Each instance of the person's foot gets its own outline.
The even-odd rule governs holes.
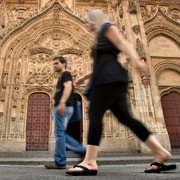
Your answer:
[[[97,171],[98,172],[96,169],[92,170],[94,169],[90,169],[84,166],[80,165],[76,165],[72,168],[76,169],[75,168],[81,169],[79,170],[71,171],[70,169],[66,170],[66,174],[68,175],[77,176],[93,176],[97,175]]]
[[[69,168],[66,170],[66,174],[78,176],[81,175],[79,176],[84,175],[96,175],[98,170],[98,166],[97,165],[93,165],[87,164],[82,162],[82,163],[76,165],[71,168]]]
[[[172,154],[171,156],[171,153],[166,150],[162,151],[164,152],[156,153],[158,154],[154,155],[154,159],[153,162],[154,162],[162,164],[171,158]],[[145,169],[145,171],[151,171],[159,169],[158,168],[158,166],[157,166],[152,163],[150,166]]]
[[[48,169],[66,169],[66,166],[64,165],[58,165],[57,163],[53,162],[51,163],[49,163],[45,164],[45,168]]]
[[[167,165],[156,162],[153,162],[153,164],[152,162],[150,166],[156,166],[156,168],[153,168],[148,170],[144,170],[145,173],[159,173],[168,171],[175,170],[177,168],[176,164],[171,164]]]

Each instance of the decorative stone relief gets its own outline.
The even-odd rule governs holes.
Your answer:
[[[120,5],[122,0],[110,0],[111,6],[113,9],[118,8]]]
[[[155,5],[152,5],[150,8],[150,15],[152,16],[157,13],[158,9],[159,6]]]
[[[107,6],[107,10],[104,10],[105,13],[108,14],[108,19],[109,17],[110,21],[114,22],[117,26],[119,28],[121,27],[123,14],[123,9],[121,4],[121,0],[111,0]]]
[[[3,29],[5,26],[5,17],[3,9],[4,9],[4,5],[2,4],[0,4],[1,5],[0,8],[0,24]]]
[[[144,21],[146,21],[150,19],[156,15],[159,9],[160,10],[165,14],[163,15],[165,15],[175,21],[180,22],[180,8],[177,6],[168,5],[164,6],[163,5],[161,6],[156,4],[152,5],[144,5],[146,4],[142,5],[141,4],[140,8],[143,20]]]
[[[14,87],[12,93],[13,107],[16,107],[17,106],[17,102],[19,95],[19,88],[18,87]]]
[[[117,121],[117,120],[112,113],[108,110],[109,111],[106,111],[105,115],[104,115],[106,119],[106,126],[104,126],[104,129],[102,135],[103,138],[112,139],[110,138],[115,138],[119,137],[120,138],[124,138],[125,136],[125,127]]]
[[[169,7],[169,14],[171,18],[179,22],[180,22],[180,7]]]
[[[132,75],[131,71],[132,73],[131,69],[131,65],[132,66],[130,62],[130,58],[126,58],[126,62],[122,65],[128,70],[129,81],[129,85],[128,98],[129,109],[131,110],[132,109],[131,105],[134,104],[132,105],[136,105],[135,97],[134,88]]]
[[[16,64],[15,68],[16,70],[15,71],[14,80],[14,84],[17,85],[20,83],[21,79],[21,67],[22,69],[21,64],[21,60],[20,58]]]
[[[38,53],[40,54],[36,54],[30,57],[28,64],[28,73],[27,84],[40,84],[38,85],[47,84],[52,84],[53,82],[52,76],[52,72],[51,65],[49,64],[51,60],[51,56],[50,58],[47,54]]]
[[[148,12],[148,8],[147,10],[146,6],[140,6],[141,13],[143,20],[144,21],[148,20],[150,17],[149,13]]]
[[[129,0],[129,13],[134,14],[138,13],[137,12],[137,9],[134,1],[133,0]]]
[[[2,77],[2,87],[5,88],[6,88],[8,79],[8,73],[4,73]]]
[[[12,6],[4,5],[4,12],[6,16],[5,20],[2,20],[5,22],[3,26],[4,28],[0,30],[3,31],[3,35],[8,33],[10,31],[14,29],[21,24],[26,20],[31,17],[37,13],[37,7],[32,7],[34,6],[29,7],[25,4],[21,4]]]
[[[132,28],[135,34],[138,35],[140,32],[140,26],[138,25],[134,25]]]
[[[5,6],[4,5],[0,3],[0,41],[3,37],[3,36],[5,25],[5,17],[4,8]]]
[[[30,55],[35,55],[36,54],[43,53],[51,55],[53,54],[53,51],[49,49],[42,47],[39,47],[35,48],[29,49]]]
[[[53,15],[54,21],[58,21],[59,19],[59,13],[60,9],[59,11],[59,6],[54,6],[53,9]]]
[[[109,0],[85,0],[87,1],[81,0],[76,0],[76,7],[75,11],[76,9],[75,15],[76,13],[79,17],[84,18],[82,17],[86,14],[92,9],[98,8],[104,11],[105,12],[107,12],[107,9],[106,4],[108,7],[108,4],[112,5],[112,3],[108,1],[111,1]],[[119,0],[117,0],[110,0],[114,2],[117,1]]]
[[[0,101],[5,101],[6,89],[5,88],[1,88],[0,95]]]
[[[72,10],[69,6],[67,2],[66,4],[66,0],[60,0],[62,6],[68,10],[72,11]]]
[[[145,88],[147,88],[150,84],[150,76],[143,76],[145,77],[141,77],[141,81]]]
[[[94,6],[95,4],[95,0],[90,0],[89,3],[90,6]]]
[[[136,50],[141,58],[147,57],[145,55],[145,51],[142,43],[138,37],[136,40]]]
[[[119,11],[119,17],[122,18],[123,18],[123,14],[124,14],[122,6],[120,6]]]

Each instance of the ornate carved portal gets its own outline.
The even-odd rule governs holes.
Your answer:
[[[106,12],[112,21],[116,23],[119,29],[123,34],[134,46],[137,50],[140,56],[145,60],[149,67],[150,76],[141,79],[132,66],[128,57],[122,54],[119,58],[120,63],[128,69],[130,80],[128,97],[130,110],[137,118],[142,120],[160,140],[162,140],[164,146],[170,149],[172,138],[168,136],[169,129],[165,123],[164,113],[161,104],[161,96],[171,92],[175,92],[180,95],[179,48],[180,40],[178,36],[180,15],[179,6],[178,2],[162,0],[160,1],[140,0],[41,0],[22,1],[16,0],[2,0],[0,3],[0,110],[0,151],[8,151],[12,150],[12,144],[17,143],[16,147],[12,151],[39,150],[53,150],[53,129],[52,112],[54,90],[57,78],[52,69],[52,58],[58,55],[62,55],[68,60],[68,68],[72,73],[74,79],[91,71],[92,65],[92,61],[90,57],[90,48],[94,35],[87,32],[84,27],[82,18],[90,9],[100,8]],[[104,123],[105,123],[100,150],[105,151],[132,151],[145,152],[147,150],[134,135],[132,132],[122,125],[118,124],[111,112],[107,111],[104,117]],[[79,135],[75,137],[86,145],[88,126],[88,102],[82,94],[85,83],[80,87],[76,87],[75,92],[79,95],[82,102],[83,121],[79,124],[73,125],[69,128],[70,133]],[[46,121],[45,125],[39,117],[38,113],[34,107],[41,108],[44,104],[48,107],[46,117],[42,109],[41,114]],[[45,127],[43,131],[44,135],[40,137],[41,127]],[[37,146],[39,139],[43,139],[43,144]],[[76,125],[78,133],[74,131]],[[34,113],[36,117],[33,122]],[[179,123],[178,119],[175,123]],[[176,140],[175,141],[179,138],[179,133]]]

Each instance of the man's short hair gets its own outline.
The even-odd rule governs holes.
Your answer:
[[[60,63],[65,64],[65,69],[67,66],[67,62],[65,58],[61,56],[57,56],[59,57],[54,57],[53,60],[58,60]]]

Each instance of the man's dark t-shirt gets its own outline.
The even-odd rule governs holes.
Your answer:
[[[54,106],[57,106],[58,105],[62,95],[64,88],[64,82],[71,81],[72,81],[72,77],[69,71],[65,71],[59,76],[58,81],[56,87],[56,91],[54,97]],[[73,89],[73,84],[72,87],[72,91],[70,96],[66,103],[66,106],[73,106],[74,104]]]

